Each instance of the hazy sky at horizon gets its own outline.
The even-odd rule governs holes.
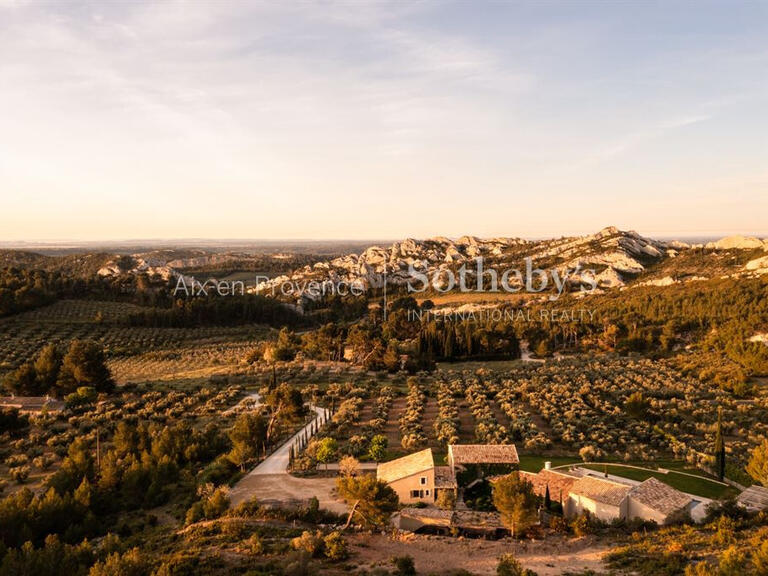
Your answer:
[[[651,235],[768,234],[768,2],[505,3],[433,2],[412,3],[206,2],[33,2],[0,0],[0,240],[41,239],[198,238],[384,238],[473,235],[538,237],[593,232],[609,224]]]

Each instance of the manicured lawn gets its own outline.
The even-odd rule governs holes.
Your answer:
[[[693,468],[687,463],[683,461],[667,460],[660,460],[652,463],[644,462],[630,462],[629,464],[646,468],[642,470],[611,463],[604,464],[591,464],[585,467],[602,472],[607,464],[609,474],[626,478],[632,480],[643,481],[652,476],[681,491],[706,498],[713,499],[722,499],[737,495],[737,489],[711,481],[711,475]],[[535,455],[520,455],[520,469],[529,472],[537,472],[544,468],[544,463],[549,460],[554,468],[571,464],[582,464],[581,460],[576,457],[562,457]],[[663,468],[669,470],[665,475],[654,468]],[[693,477],[676,472],[685,472],[699,476]]]
[[[652,476],[677,489],[687,493],[700,496],[705,498],[716,499],[726,498],[734,495],[738,492],[732,487],[722,485],[703,477],[693,477],[673,472],[669,466],[661,466],[671,470],[666,474],[651,470],[644,470],[612,464],[591,464],[584,467],[603,472],[607,468],[608,473],[614,475],[638,481],[642,481]]]

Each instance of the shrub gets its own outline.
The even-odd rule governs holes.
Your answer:
[[[714,538],[717,543],[721,545],[728,545],[733,541],[735,528],[735,521],[727,516],[721,516],[716,525],[716,532]]]
[[[744,553],[740,551],[737,547],[731,546],[722,553],[719,558],[719,576],[739,576],[748,573],[746,566],[746,558]]]
[[[535,572],[528,569],[524,569],[514,556],[513,554],[504,554],[499,559],[496,572],[497,576],[535,576]]]
[[[264,547],[262,542],[258,534],[254,533],[244,542],[248,550],[252,555],[257,556],[261,555],[264,551]]]
[[[563,533],[567,532],[568,528],[568,524],[564,517],[560,516],[551,516],[549,524],[550,529],[558,533]]]
[[[395,568],[395,573],[399,576],[415,576],[416,574],[414,559],[408,555],[393,557],[391,561]]]
[[[360,471],[360,465],[358,460],[353,456],[348,455],[342,458],[339,463],[339,474],[343,476],[356,476]]]
[[[446,510],[454,510],[456,503],[456,493],[452,490],[441,490],[437,497],[436,503],[437,507]]]
[[[123,554],[115,553],[109,555],[104,562],[98,562],[89,570],[89,576],[146,576],[149,572],[149,567],[137,548],[135,548]]]
[[[752,558],[752,562],[754,566],[756,574],[764,575],[768,574],[768,540],[764,540],[753,553]]]
[[[317,531],[314,533],[308,531],[304,531],[301,536],[291,540],[291,547],[295,550],[306,552],[310,557],[318,557],[322,555],[324,551],[325,543],[321,532]]]
[[[10,469],[9,473],[12,479],[16,481],[17,483],[22,484],[27,480],[29,476],[30,470],[29,466],[21,466],[14,468]]]
[[[340,532],[334,531],[327,535],[324,539],[325,556],[331,560],[338,561],[346,559],[348,556],[348,550],[346,541]]]
[[[585,536],[594,533],[596,527],[590,516],[586,511],[575,518],[570,524],[570,528],[577,537]]]

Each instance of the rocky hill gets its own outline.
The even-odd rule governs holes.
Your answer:
[[[483,268],[524,270],[528,258],[534,267],[569,274],[569,285],[576,286],[585,281],[585,270],[594,275],[600,289],[621,288],[630,285],[666,285],[726,276],[760,275],[768,272],[768,239],[736,236],[704,244],[691,245],[676,241],[662,241],[642,236],[636,232],[607,227],[594,234],[543,240],[530,240],[514,237],[479,238],[474,236],[463,236],[456,239],[437,237],[420,240],[407,239],[386,245],[376,245],[334,257],[301,255],[292,252],[254,253],[244,250],[209,250],[188,248],[160,249],[133,254],[108,254],[102,252],[61,257],[43,256],[31,252],[7,251],[0,253],[0,264],[39,268],[74,267],[87,274],[111,278],[123,275],[145,274],[166,280],[182,274],[224,277],[231,270],[267,272],[273,279],[259,286],[258,290],[269,292],[284,282],[305,283],[310,280],[355,283],[368,287],[380,287],[385,277],[389,285],[404,285],[410,277],[411,267],[431,276],[466,267],[470,280],[477,265],[476,258],[483,257]]]
[[[584,281],[584,271],[592,270],[601,289],[620,288],[632,283],[662,285],[712,278],[724,275],[750,275],[768,272],[768,257],[762,256],[764,250],[768,251],[768,242],[752,237],[694,246],[678,241],[663,241],[644,237],[633,231],[622,231],[615,227],[607,227],[594,234],[556,239],[532,241],[513,237],[480,238],[469,236],[453,239],[438,237],[421,240],[409,239],[386,246],[372,246],[363,251],[306,266],[260,285],[259,291],[270,291],[283,282],[304,283],[309,281],[356,282],[368,287],[381,286],[385,276],[388,284],[403,285],[410,279],[409,267],[423,271],[430,277],[443,271],[456,271],[464,264],[471,278],[478,257],[483,257],[484,269],[493,268],[500,271],[509,268],[524,269],[525,258],[530,258],[534,267],[557,270],[561,272],[580,270],[570,276],[572,286]],[[759,258],[748,259],[757,252],[761,253]]]

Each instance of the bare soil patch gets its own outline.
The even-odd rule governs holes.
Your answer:
[[[385,429],[385,433],[387,437],[390,449],[399,449],[401,440],[401,437],[399,427],[399,421],[401,416],[404,411],[406,404],[406,397],[399,397],[394,399],[394,401],[388,415],[387,423]]]
[[[390,559],[394,556],[411,555],[414,559],[418,573],[431,573],[440,574],[463,569],[479,575],[495,575],[498,559],[502,554],[513,553],[525,568],[531,569],[541,576],[554,576],[566,571],[592,570],[596,572],[603,570],[602,555],[609,549],[609,545],[592,538],[568,539],[554,536],[542,541],[513,541],[509,539],[494,541],[408,534],[400,536],[355,534],[348,537],[353,554],[352,562],[369,569],[378,565],[391,566]]]
[[[474,431],[475,425],[475,421],[468,404],[465,400],[461,400],[458,405],[459,411],[459,435],[461,443],[472,443],[476,442],[476,439]]]
[[[233,507],[254,497],[261,503],[272,503],[278,505],[288,505],[303,502],[314,496],[318,499],[321,508],[341,514],[349,512],[346,504],[339,500],[335,492],[335,478],[299,478],[286,474],[275,475],[251,475],[244,477],[230,493],[230,500]]]

